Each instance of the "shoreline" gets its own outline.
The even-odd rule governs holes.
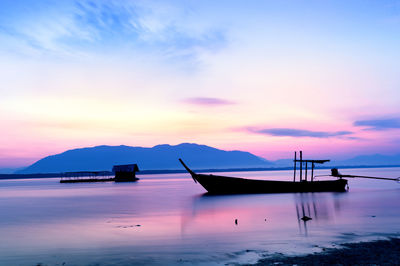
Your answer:
[[[299,255],[291,256],[278,253],[273,254],[265,258],[260,259],[256,264],[242,264],[245,265],[254,265],[258,266],[265,265],[400,265],[400,238],[394,237],[389,237],[389,239],[383,240],[375,240],[367,242],[347,243],[341,244],[334,248],[323,248],[324,251],[305,255]]]
[[[278,167],[274,168],[272,167],[270,168],[237,168],[215,169],[194,169],[195,173],[229,172],[244,172],[267,171],[274,171],[293,170],[293,167]],[[58,178],[63,176],[63,173],[35,173],[33,174],[0,174],[0,180],[15,179],[25,179],[48,178]],[[396,168],[400,167],[400,165],[382,165],[366,166],[360,165],[358,166],[333,166],[319,167],[315,167],[315,169],[329,169],[333,168],[348,169],[357,169],[380,168]],[[172,174],[187,173],[187,170],[143,170],[137,173],[138,176],[142,175],[159,174]],[[112,172],[105,171],[111,175]]]

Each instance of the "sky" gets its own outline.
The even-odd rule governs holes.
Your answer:
[[[74,148],[102,145],[125,145],[150,147],[159,144],[199,143],[227,150],[245,150],[270,160],[292,157],[293,150],[303,150],[306,157],[344,159],[363,154],[397,154],[400,146],[400,1],[371,0],[353,1],[305,1],[299,0],[267,1],[128,1],[88,1],[0,0],[0,167],[16,167],[29,165],[42,157]]]

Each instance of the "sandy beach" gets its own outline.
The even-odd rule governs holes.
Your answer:
[[[326,248],[323,252],[300,256],[285,256],[281,254],[276,254],[271,257],[262,259],[254,265],[400,265],[400,238],[391,238],[387,240],[380,240],[369,242],[349,243],[343,244],[336,248]]]

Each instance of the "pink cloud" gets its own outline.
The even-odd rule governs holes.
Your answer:
[[[228,100],[218,98],[204,97],[194,97],[192,98],[187,98],[183,100],[183,102],[194,105],[207,106],[212,106],[229,105],[234,104],[236,103]]]

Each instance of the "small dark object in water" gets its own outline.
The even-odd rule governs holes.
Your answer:
[[[377,217],[374,215],[370,216],[373,217]]]
[[[237,219],[235,219],[235,223],[237,226],[238,222]]]
[[[137,223],[136,227],[140,227],[142,225],[138,224]]]
[[[312,220],[312,218],[307,216],[303,216],[301,219],[301,220],[306,221]]]
[[[267,219],[264,219],[265,222]]]

